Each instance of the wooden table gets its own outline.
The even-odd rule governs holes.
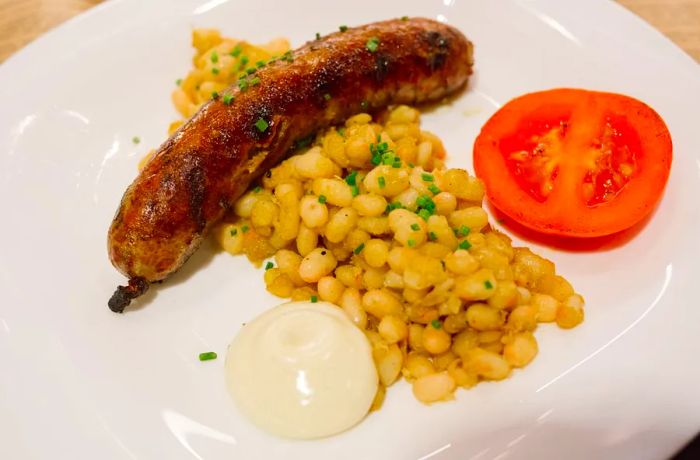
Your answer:
[[[75,15],[101,2],[103,0],[0,0],[0,62],[40,34]],[[617,0],[623,5],[649,22],[670,38],[700,63],[700,0]]]

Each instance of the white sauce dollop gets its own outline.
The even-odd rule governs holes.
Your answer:
[[[244,326],[230,345],[225,365],[227,387],[238,407],[256,424],[267,431],[283,437],[309,439],[332,435],[350,428],[365,417],[376,394],[378,383],[377,373],[372,358],[371,347],[365,335],[351,322],[340,308],[329,303],[294,302],[278,306],[264,313]]]

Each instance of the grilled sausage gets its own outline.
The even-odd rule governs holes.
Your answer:
[[[108,303],[114,312],[121,312],[130,301],[147,290],[150,283],[164,279],[179,268],[197,248],[211,227],[220,220],[253,180],[284,158],[295,141],[359,112],[382,108],[391,104],[416,104],[436,101],[463,87],[468,80],[473,62],[471,43],[455,28],[432,20],[418,18],[379,22],[334,33],[310,42],[228,88],[218,99],[208,102],[161,147],[125,192],[111,226],[108,238],[109,255],[114,266],[129,279],[129,286],[118,288]]]

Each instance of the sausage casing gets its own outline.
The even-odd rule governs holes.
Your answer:
[[[218,98],[207,103],[186,123],[164,143],[125,192],[109,231],[108,248],[112,264],[130,280],[129,287],[120,287],[108,304],[115,311],[122,311],[132,298],[144,292],[150,283],[164,279],[179,268],[197,248],[206,234],[225,214],[253,180],[284,158],[296,141],[359,112],[379,109],[392,104],[416,104],[437,101],[463,87],[467,82],[473,64],[471,43],[456,28],[428,19],[415,18],[374,23],[321,37],[271,63],[230,87]]]

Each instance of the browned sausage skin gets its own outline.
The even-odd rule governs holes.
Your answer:
[[[108,246],[112,264],[130,280],[128,287],[119,287],[108,303],[112,311],[121,312],[133,298],[147,291],[149,283],[162,280],[179,268],[199,245],[212,226],[219,221],[252,181],[283,158],[296,141],[361,111],[369,111],[393,104],[416,104],[436,101],[464,87],[472,68],[472,45],[456,28],[428,19],[415,19],[379,22],[322,37],[279,59],[225,91],[223,96],[206,104],[161,147],[126,191],[109,231]]]

